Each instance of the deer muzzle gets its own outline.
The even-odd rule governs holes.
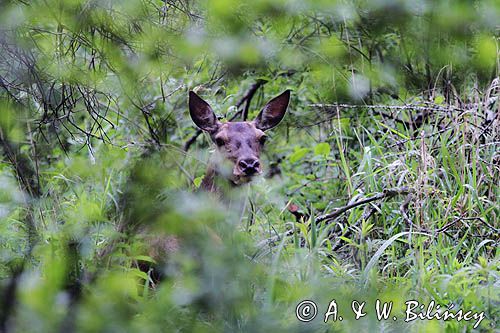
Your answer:
[[[258,159],[254,158],[248,158],[246,159],[241,159],[238,163],[238,167],[243,175],[247,176],[251,176],[260,173],[260,163]]]

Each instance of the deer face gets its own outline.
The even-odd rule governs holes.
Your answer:
[[[189,104],[190,114],[193,121],[199,128],[209,133],[212,140],[216,144],[218,154],[221,158],[217,166],[219,172],[224,175],[237,185],[249,182],[255,176],[262,173],[262,166],[260,160],[260,153],[266,140],[266,131],[276,126],[284,117],[289,101],[290,95],[290,91],[288,90],[273,99],[267,104],[253,121],[235,122],[220,123],[217,119],[209,104],[193,92],[189,92]],[[229,168],[224,169],[225,164],[229,164]]]

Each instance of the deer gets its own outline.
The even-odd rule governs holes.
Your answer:
[[[267,139],[265,132],[277,126],[284,118],[290,99],[290,90],[286,90],[278,96],[270,100],[262,109],[253,121],[238,121],[220,122],[209,104],[194,92],[189,91],[189,112],[192,120],[197,127],[208,134],[216,148],[215,152],[208,165],[207,170],[200,186],[202,190],[209,192],[220,192],[221,187],[228,184],[232,187],[237,187],[249,183],[257,176],[263,173],[263,168],[260,159],[260,155]]]
[[[284,117],[290,100],[290,90],[286,90],[281,94],[268,102],[253,121],[225,122],[220,122],[209,104],[194,92],[189,91],[189,112],[192,120],[196,126],[208,134],[216,147],[216,151],[208,165],[207,170],[200,186],[201,190],[211,193],[221,194],[223,188],[227,185],[231,187],[239,187],[250,182],[257,176],[263,173],[263,168],[260,159],[260,154],[267,138],[265,132],[277,126]],[[148,256],[158,263],[165,263],[170,255],[179,251],[182,241],[177,236],[152,234],[145,232],[145,238],[149,244]],[[139,269],[151,275],[153,286],[162,279],[162,271],[158,269],[158,265],[152,265],[148,262],[139,262]]]

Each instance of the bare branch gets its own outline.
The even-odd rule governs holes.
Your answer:
[[[374,201],[379,200],[386,198],[390,198],[396,196],[396,195],[407,194],[413,191],[412,189],[406,186],[402,186],[404,187],[386,189],[382,192],[374,195],[368,198],[363,199],[347,205],[342,207],[336,208],[333,212],[323,215],[316,217],[316,222],[320,222],[322,221],[334,219],[344,213],[351,209]]]

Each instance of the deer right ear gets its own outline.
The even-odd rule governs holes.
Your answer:
[[[210,105],[195,93],[191,90],[189,93],[189,107],[190,115],[194,123],[201,129],[210,133],[215,132],[218,128],[220,124],[215,115]]]
[[[258,115],[254,121],[257,128],[263,131],[265,131],[277,126],[284,116],[289,103],[290,97],[290,90],[286,90],[285,92],[269,101],[266,105]]]

